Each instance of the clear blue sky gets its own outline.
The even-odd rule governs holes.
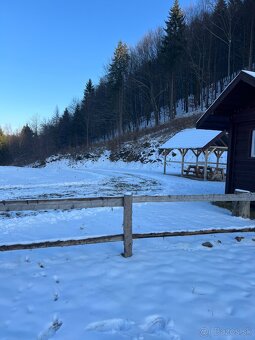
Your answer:
[[[0,98],[0,126],[4,127],[9,124],[15,129],[26,123],[36,114],[41,118],[52,117],[57,104],[61,112],[75,98],[81,98],[86,82],[90,77],[95,84],[104,73],[104,65],[108,64],[118,41],[122,40],[132,47],[150,30],[163,25],[174,0],[1,0],[0,7]],[[180,0],[181,6],[185,8],[197,0]]]

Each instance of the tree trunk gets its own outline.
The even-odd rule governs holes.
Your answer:
[[[88,117],[86,124],[86,145],[88,149],[89,146],[89,119]]]
[[[119,90],[118,107],[119,114],[118,121],[118,129],[119,135],[120,137],[123,133],[123,85],[122,85]]]
[[[173,72],[171,72],[170,79],[170,84],[169,88],[170,92],[170,100],[169,111],[170,119],[174,119],[175,118],[174,109],[174,77]]]
[[[231,51],[232,43],[231,39],[229,39],[228,44],[228,82],[230,81],[231,73]]]
[[[255,15],[254,10],[255,12],[255,6],[253,3],[252,8],[252,14],[251,29],[250,40],[249,55],[249,59],[248,66],[249,70],[252,70],[253,68],[253,52],[254,36],[254,29]]]

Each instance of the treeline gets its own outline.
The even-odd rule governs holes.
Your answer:
[[[82,100],[74,105],[65,109],[63,113],[56,112],[51,120],[35,126],[25,125],[19,134],[6,136],[0,133],[0,148],[5,150],[0,156],[2,164],[17,159],[28,161],[32,159],[44,158],[54,153],[67,151],[79,147],[89,148],[95,141],[105,141],[122,135],[128,131],[137,131],[149,125],[158,125],[163,122],[175,118],[176,114],[206,109],[237,71],[244,69],[253,70],[255,59],[255,0],[200,0],[195,8],[189,9],[184,13],[180,7],[178,0],[175,0],[165,23],[164,27],[148,33],[135,47],[129,47],[123,42],[119,42],[115,50],[111,61],[104,76],[96,85],[89,79],[86,84]]]

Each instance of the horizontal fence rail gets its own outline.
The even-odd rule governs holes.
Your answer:
[[[56,210],[61,209],[65,210],[89,208],[112,207],[123,207],[124,197],[109,197],[87,198],[58,199],[42,200],[12,200],[0,201],[0,212],[22,211],[33,210],[31,211],[50,210]],[[132,196],[132,203],[145,203],[190,202],[255,202],[255,193],[241,193],[239,194],[219,194],[197,195],[177,195],[155,196]]]
[[[123,256],[128,257],[132,256],[133,239],[137,239],[163,237],[190,236],[197,235],[203,235],[223,233],[250,232],[255,232],[255,228],[231,229],[215,229],[207,230],[183,231],[136,234],[132,232],[132,211],[133,203],[156,203],[179,202],[233,202],[233,215],[249,218],[250,214],[250,203],[255,201],[255,193],[244,192],[240,190],[233,194],[187,195],[144,196],[138,196],[126,195],[119,197],[76,198],[66,199],[36,200],[16,200],[0,201],[0,212],[25,211],[57,210],[59,209],[64,210],[90,208],[124,207],[123,220],[123,234],[92,237],[84,239],[75,239],[51,241],[45,241],[30,243],[4,245],[0,245],[0,251],[20,250],[41,248],[69,246],[113,242],[123,241],[124,245],[124,251]]]
[[[25,211],[30,210],[34,211],[45,210],[56,210],[60,209],[62,210],[79,209],[88,208],[111,207],[123,207],[123,197],[101,197],[99,198],[83,198],[61,199],[39,200],[18,200],[0,201],[0,211],[4,212],[17,211]]]
[[[0,246],[0,252],[6,251],[19,250],[25,250],[45,248],[56,247],[76,246],[79,245],[94,244],[124,241],[124,234],[119,234],[117,235],[113,235],[94,237],[82,239],[56,240],[58,241],[46,241],[30,243],[4,245]],[[206,230],[184,231],[148,233],[132,233],[132,240],[155,238],[175,237],[188,236],[207,235],[214,234],[237,233],[242,233],[255,232],[255,228],[243,228],[237,229],[234,228],[230,229],[214,229]]]
[[[238,202],[247,201],[255,201],[255,194],[253,193],[244,193],[240,194],[219,194],[197,195],[178,195],[156,196],[134,196],[133,199],[133,203],[144,203],[149,202],[147,203],[160,202],[203,202],[201,201],[208,202],[233,202],[240,201]]]

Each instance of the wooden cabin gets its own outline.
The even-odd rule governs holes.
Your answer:
[[[231,83],[227,87],[197,122],[197,129],[224,130],[229,131],[229,146],[227,166],[226,186],[225,193],[233,193],[236,189],[247,190],[255,193],[255,72],[245,71],[241,71]]]

